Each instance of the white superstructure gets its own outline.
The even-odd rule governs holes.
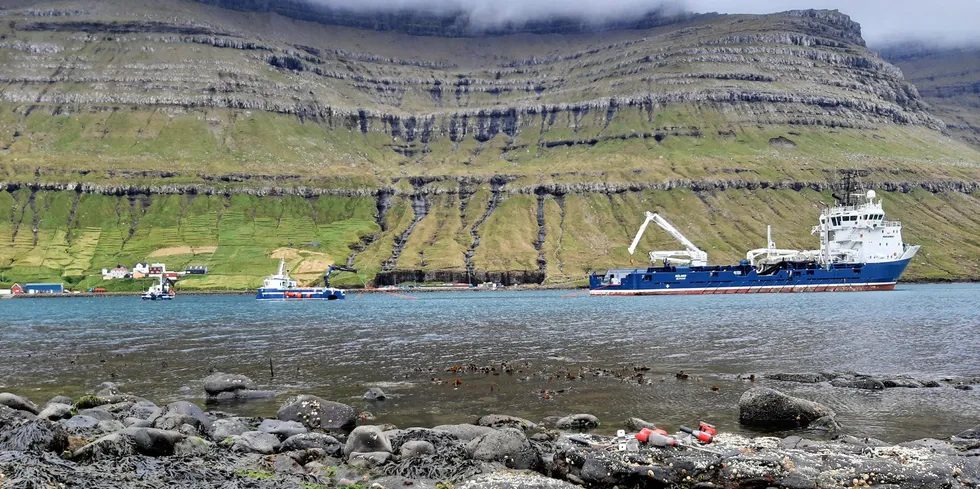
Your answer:
[[[296,280],[290,278],[288,272],[285,268],[285,261],[283,257],[280,263],[278,273],[267,278],[263,282],[263,288],[266,289],[284,289],[283,290],[296,288],[298,284]]]
[[[818,235],[820,239],[819,263],[880,263],[907,259],[915,255],[920,246],[905,245],[902,238],[902,227],[900,221],[886,221],[881,199],[875,201],[876,193],[871,189],[864,197],[866,202],[857,205],[849,206],[833,206],[821,213],[819,225],[813,227],[811,234]]]

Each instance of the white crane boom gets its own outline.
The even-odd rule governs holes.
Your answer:
[[[634,254],[636,248],[643,234],[651,221],[655,222],[659,226],[685,246],[686,251],[654,252],[650,252],[651,260],[657,260],[667,258],[678,255],[688,256],[692,265],[697,266],[703,266],[707,264],[707,253],[701,250],[689,240],[660,215],[648,211],[644,222],[641,226],[631,245],[628,250],[631,255]]]

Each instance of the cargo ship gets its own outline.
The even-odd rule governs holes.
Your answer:
[[[645,220],[628,250],[632,256],[648,224],[654,222],[680,242],[686,249],[677,251],[655,251],[648,253],[653,266],[642,268],[609,269],[604,273],[593,273],[590,277],[590,295],[683,295],[754,293],[862,291],[892,290],[920,246],[903,243],[901,222],[886,220],[881,201],[873,190],[860,194],[848,193],[833,206],[822,211],[817,225],[812,228],[811,234],[819,237],[819,249],[803,251],[777,248],[771,237],[771,226],[767,232],[767,247],[746,252],[746,259],[735,265],[709,266],[707,255],[659,214],[647,212]]]
[[[281,259],[278,272],[270,276],[263,281],[263,286],[257,290],[256,300],[343,300],[345,296],[345,290],[329,287],[329,275],[334,271],[357,271],[351,268],[339,266],[331,266],[324,274],[324,287],[301,287],[296,280],[292,279],[285,268],[285,260]]]

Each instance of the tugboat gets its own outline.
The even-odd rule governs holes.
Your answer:
[[[343,300],[345,296],[345,290],[329,287],[329,275],[335,271],[357,272],[353,268],[342,266],[330,266],[324,274],[324,287],[299,287],[297,281],[290,278],[288,272],[285,268],[285,260],[281,259],[278,272],[265,279],[262,287],[257,290],[256,300]]]
[[[160,279],[160,283],[152,286],[140,296],[142,300],[172,300],[175,296],[175,292],[172,288],[170,280],[161,275]]]
[[[855,291],[892,290],[920,246],[902,243],[901,222],[886,220],[881,201],[873,190],[856,194],[851,193],[849,178],[844,197],[837,197],[837,204],[824,210],[810,234],[819,236],[820,249],[803,251],[777,248],[771,237],[771,226],[768,231],[767,247],[748,251],[745,259],[736,265],[709,266],[707,255],[658,214],[647,212],[645,220],[628,250],[632,256],[649,222],[654,222],[682,243],[686,249],[681,251],[654,251],[649,254],[653,266],[643,268],[609,269],[603,274],[593,273],[590,277],[590,295],[648,295]]]

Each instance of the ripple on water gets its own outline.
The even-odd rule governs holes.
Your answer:
[[[77,395],[115,378],[128,390],[161,402],[201,395],[200,380],[213,369],[242,373],[283,394],[310,393],[336,399],[358,398],[368,385],[389,385],[394,399],[379,406],[357,405],[399,425],[470,421],[484,412],[507,410],[533,418],[587,411],[614,422],[629,416],[645,416],[669,426],[704,419],[736,432],[738,396],[753,384],[738,379],[737,374],[782,372],[851,370],[876,374],[906,373],[926,378],[980,373],[979,285],[905,286],[888,293],[784,294],[742,296],[610,298],[562,297],[562,292],[420,294],[415,302],[376,294],[339,302],[261,303],[246,297],[181,297],[171,303],[145,303],[133,298],[50,300],[5,300],[0,313],[4,349],[0,361],[5,389],[19,389],[39,401],[56,394]],[[774,387],[822,402],[838,411],[846,427],[869,436],[898,439],[950,434],[977,423],[969,414],[980,411],[978,393],[943,389],[891,389],[881,392],[771,382]],[[649,386],[600,377],[573,381],[532,375],[587,366],[616,367],[631,364],[651,366]],[[535,364],[525,372],[509,375],[452,375],[444,370],[453,363],[486,365],[528,360]],[[236,411],[269,415],[281,400],[234,406]],[[704,382],[674,380],[677,369],[702,377]],[[269,360],[274,362],[275,377],[270,379]],[[557,391],[548,399],[541,392]]]

